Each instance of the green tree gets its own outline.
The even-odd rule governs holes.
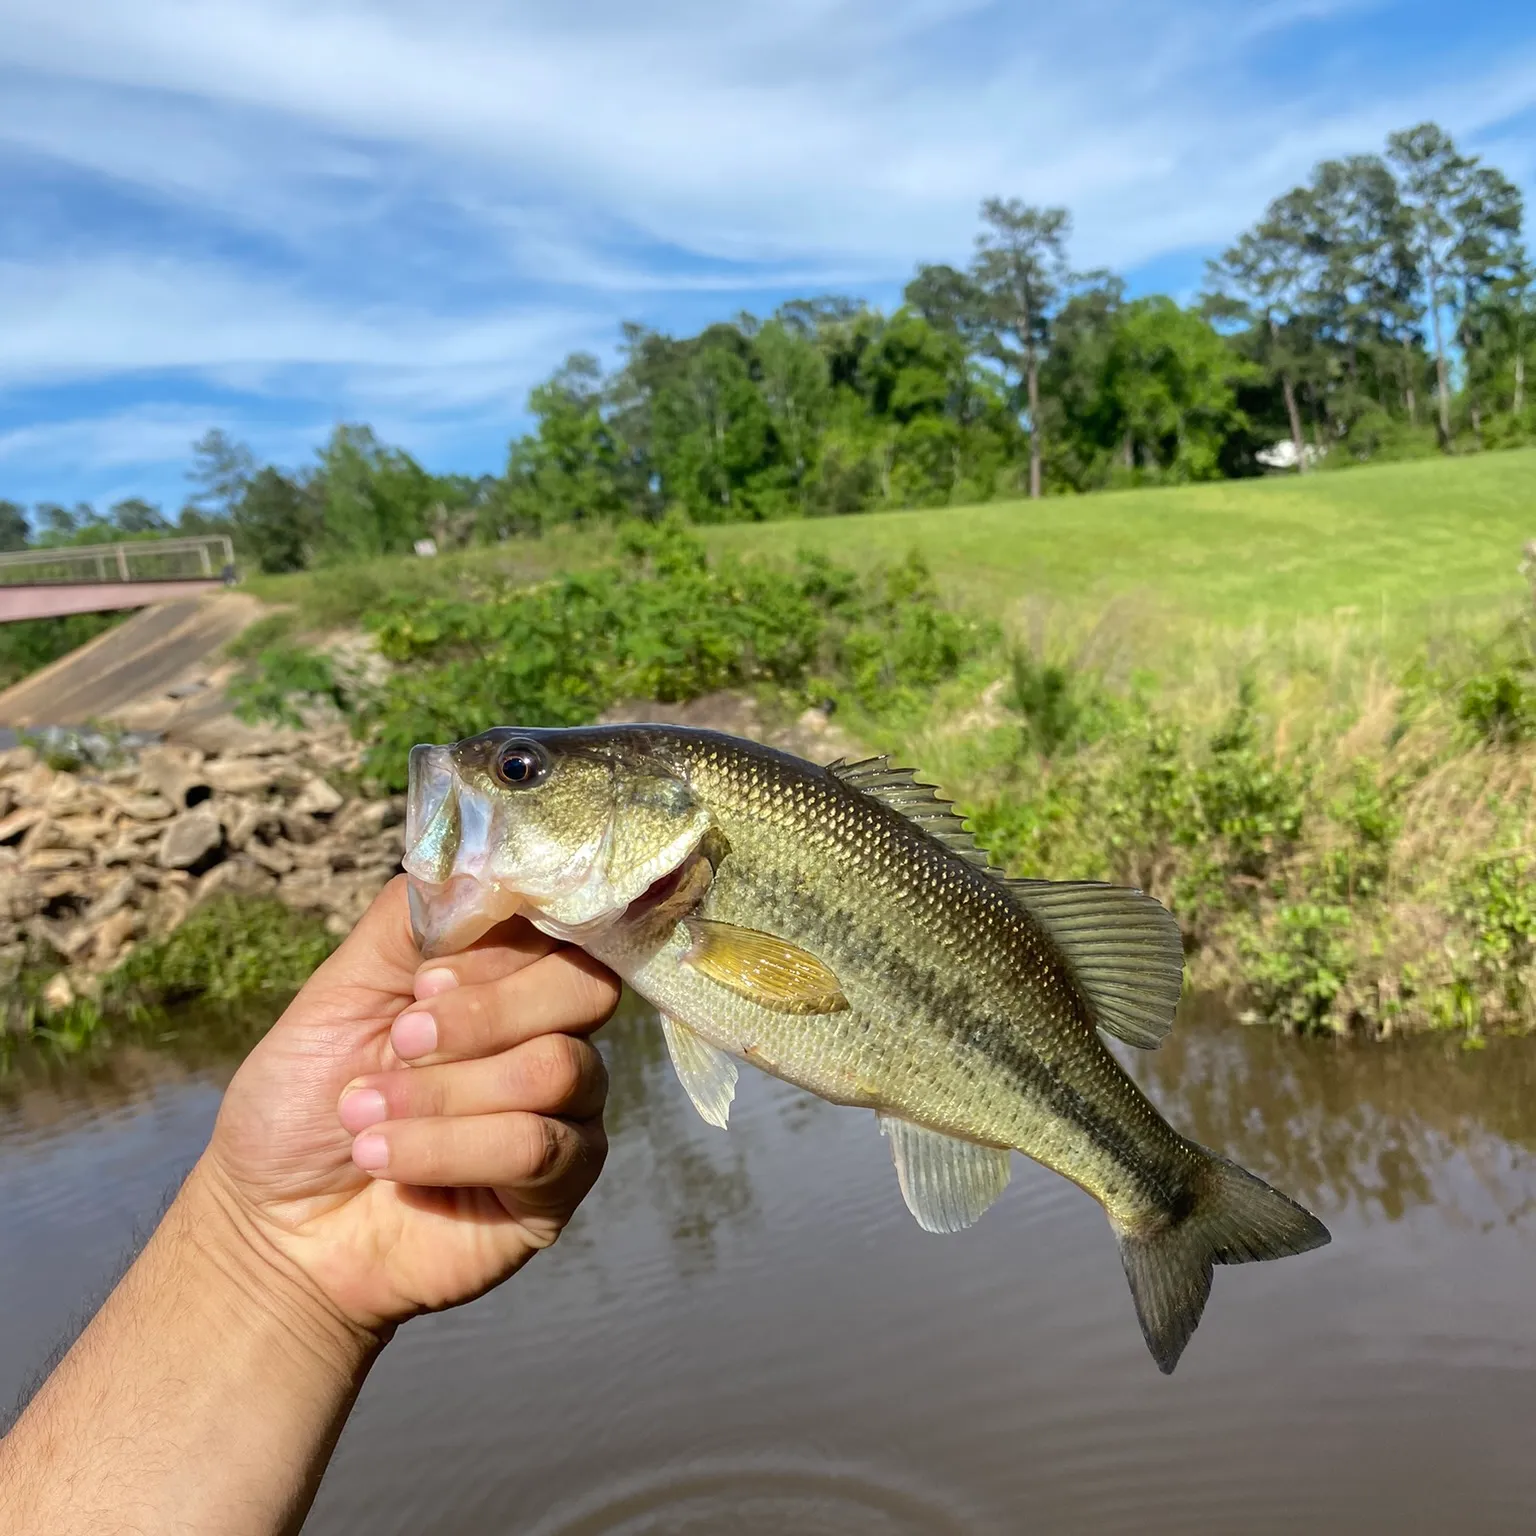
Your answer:
[[[109,520],[117,533],[131,537],[154,536],[162,535],[170,531],[170,526],[158,507],[139,497],[131,497],[116,502],[109,510]]]
[[[436,499],[433,479],[407,452],[382,445],[369,426],[342,423],[319,452],[319,467],[307,489],[318,508],[320,551],[326,558],[351,559],[406,552],[428,532],[430,513]]]
[[[611,518],[625,510],[623,452],[605,412],[605,383],[598,360],[588,353],[572,354],[554,375],[531,392],[528,408],[538,423],[534,432],[515,440],[510,449],[504,504],[510,523],[502,532],[536,530],[550,523]]]
[[[186,477],[197,487],[186,503],[187,507],[207,518],[230,520],[257,471],[257,464],[252,450],[217,427],[209,430],[192,444],[193,464]]]
[[[26,549],[30,543],[31,527],[23,506],[10,500],[0,499],[0,552],[12,552]]]
[[[921,264],[903,292],[904,304],[937,329],[955,333],[973,344],[985,332],[986,297],[970,275],[944,264]]]
[[[1429,315],[1434,342],[1439,430],[1443,447],[1451,448],[1450,387],[1445,330],[1447,316],[1453,336],[1461,331],[1461,318],[1514,257],[1522,213],[1520,193],[1501,173],[1459,152],[1449,134],[1431,122],[1392,134],[1388,141],[1388,159],[1397,173],[1403,201],[1411,216],[1423,307]]]
[[[259,469],[245,486],[234,508],[232,522],[242,550],[250,552],[263,572],[278,573],[300,570],[308,566],[318,530],[314,504],[294,481],[270,465]]]
[[[1218,259],[1207,264],[1206,311],[1216,318],[1239,321],[1252,327],[1260,338],[1260,353],[1267,368],[1280,384],[1298,473],[1305,471],[1306,452],[1295,389],[1296,359],[1288,346],[1295,334],[1289,328],[1303,309],[1303,260],[1295,244],[1270,219],[1244,235]]]
[[[831,401],[831,385],[827,359],[812,333],[776,315],[762,326],[752,338],[756,372],[787,484],[788,498],[793,510],[801,515],[807,510],[810,481]]]
[[[1115,317],[1108,363],[1109,387],[1135,455],[1160,472],[1160,478],[1181,482],[1219,478],[1222,453],[1227,438],[1247,424],[1236,403],[1235,385],[1245,366],[1201,314],[1180,308],[1171,298],[1155,296],[1128,303]]]
[[[978,236],[970,276],[984,297],[986,330],[983,345],[989,357],[1018,378],[1028,414],[1030,437],[1029,494],[1034,499],[1042,495],[1044,432],[1039,385],[1040,364],[1049,347],[1051,318],[1067,276],[1066,242],[1070,234],[1070,216],[1064,208],[1034,208],[1016,199],[991,198],[981,205],[984,228]]]

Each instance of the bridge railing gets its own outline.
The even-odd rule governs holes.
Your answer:
[[[186,538],[121,542],[117,543],[27,550],[0,554],[0,585],[78,585],[87,583],[227,579],[234,573],[233,541],[226,535],[206,535]]]

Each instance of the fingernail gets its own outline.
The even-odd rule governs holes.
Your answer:
[[[435,1020],[430,1014],[422,1012],[407,1012],[395,1020],[391,1030],[391,1044],[396,1056],[403,1060],[411,1060],[428,1054],[436,1048],[438,1036]]]
[[[459,985],[458,977],[451,969],[441,968],[434,968],[420,973],[414,980],[414,994],[417,1000],[425,1000],[451,990]]]
[[[347,1092],[341,1099],[338,1111],[340,1119],[345,1129],[355,1134],[387,1118],[387,1105],[382,1093],[372,1089],[358,1089]]]
[[[364,1171],[376,1172],[384,1168],[388,1160],[388,1144],[385,1137],[375,1134],[360,1136],[353,1142],[352,1157],[355,1164]]]

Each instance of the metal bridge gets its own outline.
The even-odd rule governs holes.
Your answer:
[[[209,536],[29,550],[0,554],[0,623],[72,614],[143,607],[231,584],[235,578],[233,547],[228,535]]]

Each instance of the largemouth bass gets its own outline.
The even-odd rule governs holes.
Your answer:
[[[741,1060],[838,1104],[874,1109],[891,1148],[904,1202],[925,1230],[948,1233],[972,1224],[1005,1189],[1014,1149],[1066,1176],[1100,1201],[1115,1232],[1144,1338],[1160,1369],[1171,1372],[1200,1318],[1214,1266],[1302,1253],[1330,1240],[1317,1218],[1240,1167],[1177,1134],[1118,1065],[1099,1032],[1146,1049],[1169,1031],[1183,980],[1179,928],[1161,904],[1136,891],[1102,884],[1003,879],[935,791],[883,758],[824,767],[721,733],[657,726],[563,729],[496,729],[450,746],[418,746],[411,752],[406,858],[414,923],[424,954],[452,953],[516,910],[548,934],[581,945],[659,1010],[676,1073],[704,1120],[725,1127]]]

